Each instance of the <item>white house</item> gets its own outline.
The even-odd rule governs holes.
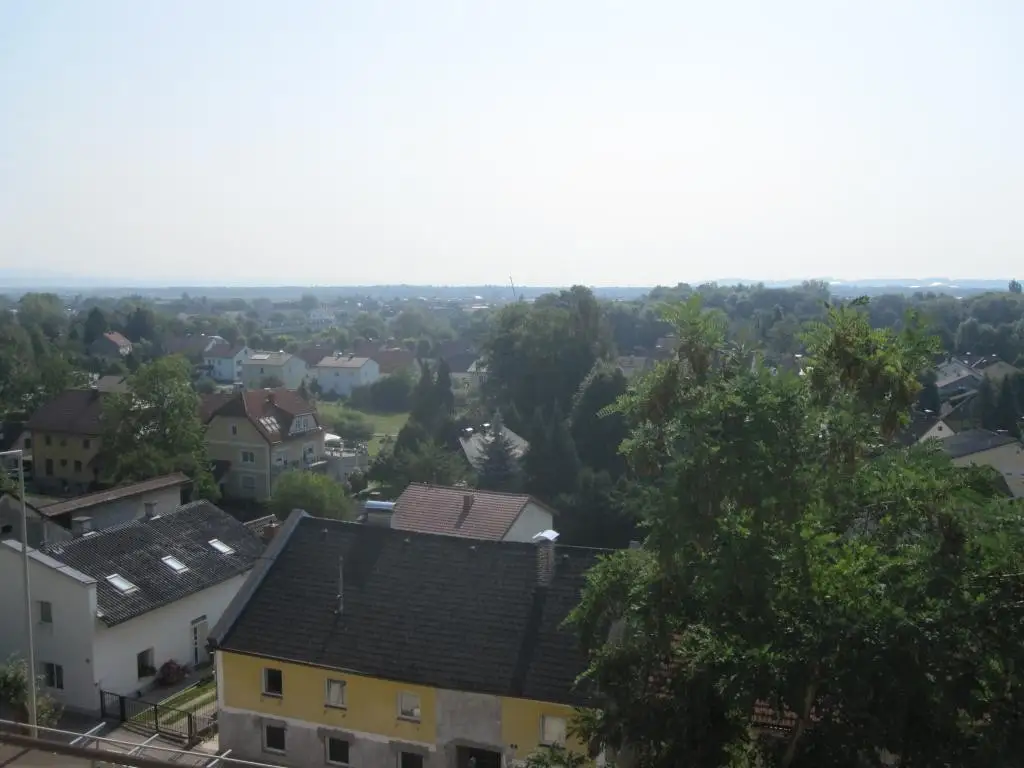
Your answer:
[[[380,379],[380,369],[377,362],[367,357],[358,357],[352,354],[337,353],[332,356],[326,356],[315,366],[316,380],[322,392],[346,396],[350,395],[353,389],[371,384]]]
[[[306,363],[301,357],[285,352],[252,352],[247,358],[242,361],[241,372],[241,379],[246,389],[259,389],[265,386],[264,382],[267,377],[272,377],[278,380],[281,386],[293,390],[298,389],[307,378],[308,370]]]
[[[46,693],[69,710],[94,714],[99,712],[101,691],[134,696],[152,687],[162,665],[171,660],[190,667],[208,662],[206,637],[263,553],[264,543],[257,533],[206,501],[184,505],[166,513],[30,551],[30,580],[36,664]],[[5,618],[0,631],[0,657],[26,657],[21,545],[11,540],[0,542],[0,610]]]
[[[390,527],[424,533],[433,533],[502,541],[532,542],[537,534],[554,528],[555,510],[530,495],[492,492],[463,488],[438,486],[415,483],[408,486],[395,502],[390,518]]]
[[[328,308],[326,304],[322,304],[319,308],[314,309],[309,312],[307,316],[307,322],[310,328],[319,330],[336,327],[337,324],[334,312]]]
[[[212,346],[204,352],[204,363],[209,370],[211,378],[220,382],[233,382],[242,380],[242,363],[251,355],[251,350],[246,345],[232,345],[224,343]]]
[[[181,505],[183,489],[190,484],[189,478],[179,472],[68,499],[26,496],[26,516],[28,520],[28,541],[31,548],[70,539],[92,531],[98,531],[138,519],[171,511]],[[12,538],[21,541],[22,513],[20,499],[14,494],[3,494],[0,498],[0,539]]]

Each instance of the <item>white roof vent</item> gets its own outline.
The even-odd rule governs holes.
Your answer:
[[[550,529],[542,531],[532,537],[532,541],[537,542],[547,541],[554,542],[559,536],[557,531]]]

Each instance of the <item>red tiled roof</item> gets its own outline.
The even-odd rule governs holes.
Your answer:
[[[407,349],[399,348],[391,348],[389,349],[382,349],[369,355],[378,365],[382,375],[386,375],[394,373],[400,370],[412,367],[416,361],[415,355]]]
[[[59,394],[54,398],[37,409],[30,418],[26,426],[28,430],[47,432],[58,432],[78,435],[97,436],[101,434],[102,405],[107,393],[92,389],[69,389]]]
[[[295,354],[305,361],[308,367],[314,367],[326,356],[333,355],[336,350],[333,345],[323,344],[315,344],[304,347]]]
[[[295,391],[282,387],[271,389],[259,389],[227,395],[205,395],[201,401],[200,412],[204,422],[208,423],[214,416],[219,415],[248,419],[269,442],[276,443],[287,437],[293,418],[298,415],[312,413],[319,424],[315,408]],[[276,422],[277,428],[272,427]]]
[[[392,518],[392,528],[429,533],[446,534],[478,539],[501,540],[529,502],[545,506],[528,495],[482,491],[474,489],[412,484],[396,500]]]
[[[106,338],[120,347],[129,346],[131,345],[130,341],[125,336],[120,333],[115,331],[116,332],[108,332],[104,334]]]

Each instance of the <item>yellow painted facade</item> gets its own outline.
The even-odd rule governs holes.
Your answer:
[[[220,651],[219,683],[224,706],[261,715],[299,720],[314,725],[372,734],[389,739],[423,743],[435,743],[437,730],[437,693],[435,689],[246,655]],[[562,718],[569,725],[574,715],[574,709],[568,705],[521,699],[499,697],[501,704],[501,746],[511,758],[524,759],[541,745],[543,716]],[[325,702],[327,679],[344,680],[346,687],[346,709],[328,707]],[[399,697],[404,692],[418,695],[421,710],[419,722],[399,718]],[[278,697],[262,694],[263,672],[266,667],[282,670],[283,695]],[[575,751],[583,751],[583,745],[570,738],[566,746]]]
[[[90,464],[99,452],[100,440],[97,436],[50,432],[34,430],[28,436],[31,441],[31,449],[35,477],[42,487],[59,485],[64,480],[72,491],[83,491],[98,478],[97,467]]]

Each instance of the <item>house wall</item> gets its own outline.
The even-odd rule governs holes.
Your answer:
[[[231,358],[217,357],[207,357],[204,361],[206,365],[210,367],[210,375],[216,381],[229,383],[241,380],[242,368],[242,361],[248,357],[249,348],[243,348],[237,355]]]
[[[69,538],[71,534],[59,525],[39,516],[32,507],[27,507],[26,512],[28,520],[28,542],[30,547],[38,547],[47,541],[57,541]],[[0,540],[6,540],[21,541],[22,515],[20,501],[9,495],[5,495],[0,498]]]
[[[222,482],[222,490],[227,497],[265,499],[270,495],[270,444],[247,418],[217,415],[208,423],[205,438],[208,454],[210,460],[225,460],[231,463],[228,473]],[[255,453],[255,464],[242,464],[242,451]],[[251,478],[251,485],[245,481],[246,476]]]
[[[177,486],[145,493],[70,513],[72,519],[83,517],[89,517],[92,530],[100,530],[144,517],[146,512],[147,504],[153,504],[153,514],[161,514],[169,512],[182,504],[182,486]]]
[[[532,542],[533,536],[542,531],[555,528],[552,514],[533,502],[529,502],[524,507],[519,516],[504,537],[503,541]]]
[[[1024,451],[1024,445],[1015,442],[989,450],[953,459],[953,464],[957,466],[968,466],[972,464],[983,466],[991,466],[1001,473],[1015,498],[1024,497]]]
[[[571,706],[429,688],[221,651],[217,658],[219,744],[245,760],[269,760],[295,766],[325,766],[325,739],[330,735],[350,741],[350,760],[353,765],[396,766],[402,750],[424,754],[427,768],[455,768],[456,746],[472,746],[503,753],[508,758],[525,757],[539,746],[542,714],[572,718]],[[286,755],[264,752],[262,729],[265,723],[282,724],[286,729]],[[343,679],[346,683],[347,708],[337,709],[324,706],[326,679]],[[421,711],[419,723],[398,718],[398,699],[402,690],[419,695]],[[280,698],[261,694],[263,668],[281,668],[284,693]]]
[[[244,582],[247,574],[243,574],[157,609],[150,611],[121,624],[109,628],[97,619],[95,634],[95,677],[98,689],[128,695],[148,689],[155,681],[155,676],[138,677],[137,654],[152,647],[155,669],[171,659],[183,665],[194,666],[195,661],[192,630],[193,621],[205,615],[207,623],[207,631],[213,627]],[[208,661],[204,643],[200,662]],[[177,576],[168,572],[168,579]],[[98,697],[94,707],[100,707]]]
[[[31,558],[30,563],[30,589],[33,600],[32,615],[37,670],[43,662],[58,664],[63,668],[63,690],[41,689],[66,708],[83,711],[98,710],[98,696],[93,675],[96,598],[94,581],[68,569],[59,570]],[[0,658],[7,660],[12,654],[27,659],[27,651],[21,550],[7,543],[0,546],[0,613],[5,618],[0,626]],[[52,607],[52,624],[40,624],[39,601],[48,601]]]
[[[100,439],[94,436],[33,431],[31,435],[35,486],[44,492],[80,494],[86,492],[99,475],[96,469],[89,464],[96,456],[100,447]],[[79,462],[77,470],[75,461]]]
[[[935,424],[923,435],[919,438],[918,442],[923,442],[930,439],[943,439],[955,435],[955,431],[949,427],[946,423],[940,420]]]
[[[342,368],[330,366],[319,366],[314,369],[317,382],[323,392],[332,392],[339,395],[348,396],[357,387],[370,385],[380,378],[379,365],[374,360],[370,359],[358,368]]]

